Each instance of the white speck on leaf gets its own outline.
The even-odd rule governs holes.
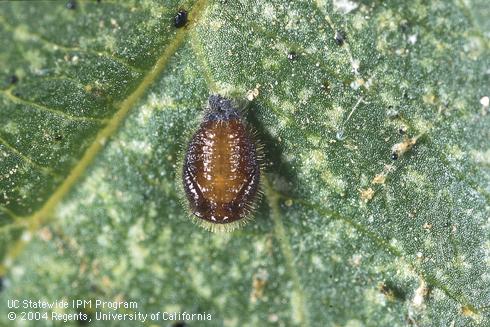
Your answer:
[[[334,8],[338,11],[342,12],[342,13],[346,14],[354,10],[358,7],[358,4],[353,1],[345,0],[334,0],[333,3]]]
[[[485,96],[480,99],[480,102],[483,107],[488,108],[490,104],[490,98],[487,96]]]
[[[412,34],[414,35],[410,35],[408,38],[408,42],[413,45],[417,42],[417,34]]]
[[[423,303],[428,290],[427,289],[425,282],[422,280],[421,279],[419,287],[416,290],[414,296],[412,300],[412,304],[416,307],[421,307]]]
[[[254,89],[248,91],[246,95],[247,100],[251,101],[258,97],[259,93],[260,84],[257,84]]]

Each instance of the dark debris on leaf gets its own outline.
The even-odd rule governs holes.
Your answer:
[[[341,31],[338,30],[335,32],[334,39],[337,45],[342,46],[344,44],[345,38],[345,33]]]
[[[329,93],[331,89],[330,81],[326,80],[322,83],[321,88],[324,92]]]
[[[64,140],[63,139],[63,135],[60,133],[56,133],[54,136],[54,140],[59,142],[60,141]]]
[[[296,53],[292,51],[287,54],[287,58],[292,61],[295,61],[298,57],[297,53]]]
[[[19,78],[14,74],[12,75],[10,75],[7,79],[7,83],[10,84],[16,84],[19,80]]]
[[[185,26],[187,23],[188,19],[188,15],[187,11],[183,10],[180,10],[176,15],[174,19],[174,25],[176,28],[180,28]]]
[[[380,284],[379,287],[379,291],[386,296],[391,300],[397,300],[404,301],[406,298],[406,294],[403,289],[402,289],[393,283],[388,281],[385,282]]]
[[[67,7],[65,8],[72,10],[76,9],[77,5],[76,1],[75,0],[71,0],[67,2],[65,6]]]

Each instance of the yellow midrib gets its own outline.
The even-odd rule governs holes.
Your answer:
[[[175,37],[166,48],[153,67],[148,72],[136,89],[120,104],[119,109],[109,121],[107,125],[97,135],[94,141],[88,148],[80,160],[70,172],[64,181],[56,190],[38,211],[29,216],[22,218],[29,220],[29,231],[32,232],[38,229],[47,219],[49,215],[69,191],[78,179],[85,171],[109,138],[116,132],[119,126],[130,110],[142,97],[148,88],[163,71],[174,54],[183,42],[188,32],[197,24],[202,13],[207,3],[207,0],[198,0],[189,12],[189,16],[193,18],[188,25],[184,28],[177,30]],[[9,261],[15,257],[21,252],[27,241],[20,239],[9,250],[5,259]],[[7,271],[3,263],[0,267],[0,275],[2,275]]]

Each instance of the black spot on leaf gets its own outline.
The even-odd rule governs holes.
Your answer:
[[[324,92],[329,93],[331,89],[330,81],[326,80],[322,83],[321,87]]]
[[[77,5],[76,1],[75,0],[71,0],[66,3],[66,8],[72,10],[76,9]]]
[[[180,28],[185,26],[188,20],[188,15],[187,11],[183,10],[180,10],[176,15],[174,19],[174,25],[176,28]]]
[[[19,78],[14,74],[12,75],[10,75],[7,79],[7,83],[10,84],[16,84],[19,80]]]
[[[337,45],[342,46],[344,44],[345,38],[345,33],[341,31],[338,30],[335,32],[334,39]]]
[[[391,300],[397,300],[404,301],[406,297],[406,293],[399,287],[393,283],[389,281],[385,281],[379,285],[379,291],[386,296]]]
[[[58,142],[63,140],[63,135],[61,133],[57,132],[56,134],[55,132],[54,139],[54,140]]]
[[[298,56],[295,52],[292,51],[287,54],[287,58],[292,61],[296,60]]]

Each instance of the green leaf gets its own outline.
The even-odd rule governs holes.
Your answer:
[[[0,8],[0,210],[2,303],[9,299],[137,301],[140,313],[166,312],[210,313],[213,321],[187,321],[192,326],[465,326],[490,324],[489,218],[490,206],[490,129],[488,101],[490,94],[490,11],[485,0],[461,1],[281,1],[76,1],[73,10],[64,1],[2,2]],[[219,93],[239,100],[253,96],[246,117],[264,146],[268,163],[264,177],[264,197],[251,224],[230,234],[212,234],[191,223],[180,195],[182,150],[199,123],[209,93]],[[96,312],[111,313],[111,309],[69,307],[58,312],[88,314],[94,326],[140,325],[126,321],[96,321]],[[177,29],[172,21],[179,10],[189,10],[187,26]],[[26,310],[0,307],[0,323],[10,325],[6,313]],[[24,321],[28,326],[51,325],[51,321]],[[162,325],[170,321],[146,321],[143,325]],[[62,324],[77,326],[76,320]]]

